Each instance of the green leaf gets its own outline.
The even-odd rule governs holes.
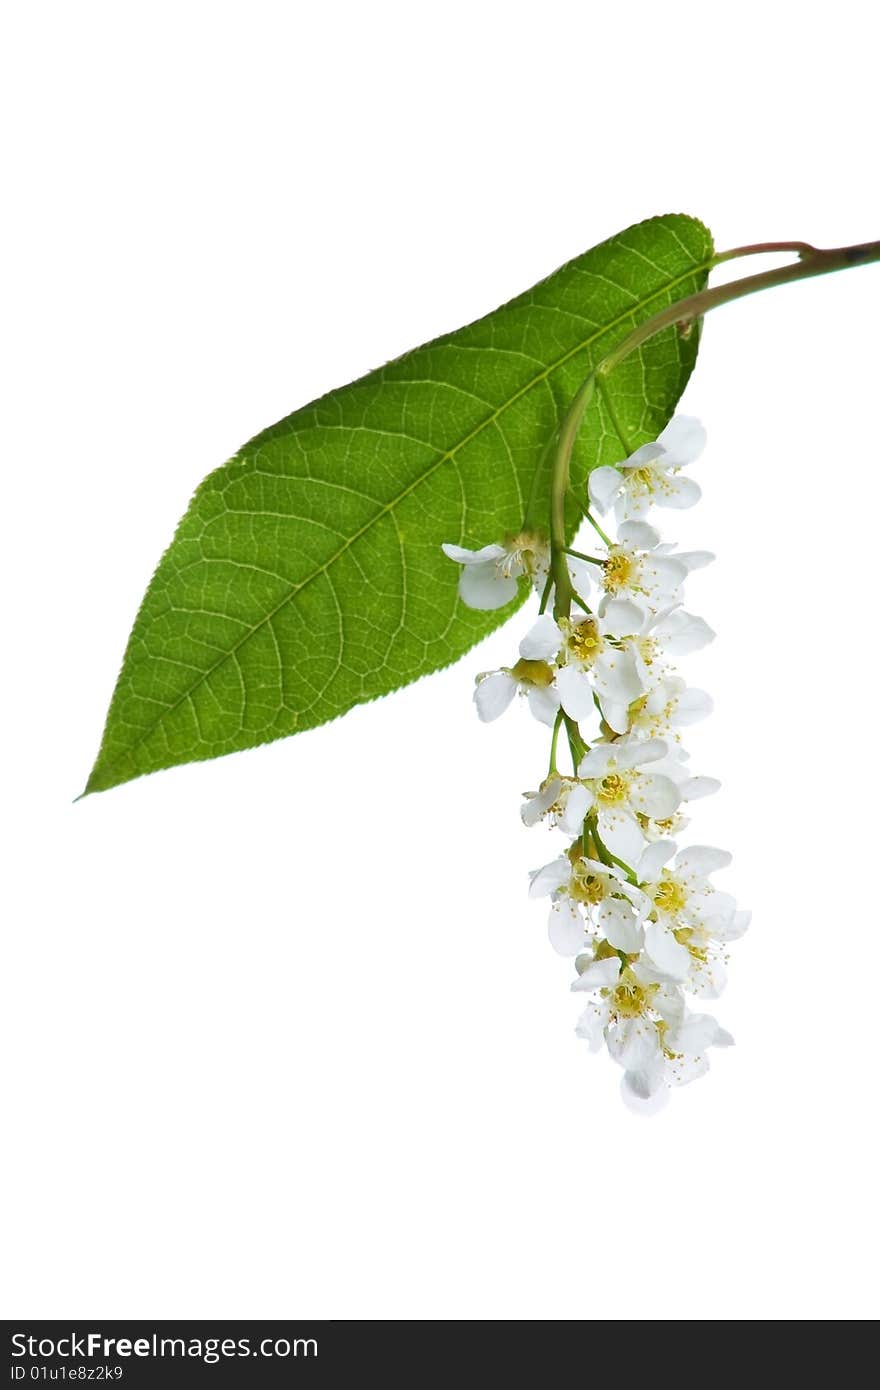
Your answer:
[[[458,568],[440,553],[443,540],[479,546],[520,528],[531,489],[540,503],[532,519],[546,520],[541,456],[571,398],[593,365],[640,320],[703,286],[713,251],[708,231],[694,219],[674,214],[640,223],[567,264],[525,294],[466,328],[436,340],[295,412],[259,435],[201,484],[147,590],[129,642],[87,792],[100,791],[160,768],[225,754],[307,729],[454,661],[513,612],[518,602],[492,614],[470,611],[457,598]],[[698,343],[669,328],[635,353],[611,375],[610,388],[617,423],[633,446],[655,436],[669,419],[694,363]],[[624,454],[604,401],[589,410],[573,459],[573,481],[582,481],[590,466],[618,461]]]

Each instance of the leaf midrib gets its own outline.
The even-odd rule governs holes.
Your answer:
[[[434,462],[356,531],[325,562],[292,588],[278,604],[249,629],[162,712],[126,749],[126,756],[131,756],[184,701],[191,699],[195,691],[240,650],[260,629],[273,620],[278,613],[313,581],[329,570],[359,539],[442,466],[450,460],[485,429],[492,425],[519,399],[545,380],[573,357],[589,348],[595,341],[656,299],[684,281],[712,268],[713,258],[696,263],[685,272],[671,279],[649,295],[637,300],[614,319],[598,328],[589,336],[549,365],[513,394],[452,447],[439,456]],[[105,771],[119,763],[117,757],[104,764]]]

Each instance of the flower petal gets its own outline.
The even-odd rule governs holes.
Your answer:
[[[569,882],[571,874],[571,865],[567,857],[563,855],[538,869],[530,873],[529,898],[536,898],[546,896],[557,891]]]
[[[585,943],[585,926],[579,910],[569,897],[552,904],[548,920],[548,933],[550,942],[556,952],[563,956],[575,956],[581,951]]]
[[[621,474],[616,468],[609,466],[600,466],[589,473],[588,488],[590,502],[599,512],[604,514],[608,509],[618,494],[623,483],[623,478]]]
[[[668,743],[661,739],[652,739],[641,741],[634,739],[618,745],[618,765],[627,768],[637,768],[656,761],[667,756],[669,751]]]
[[[715,633],[703,619],[677,608],[666,615],[655,627],[655,634],[663,643],[669,654],[673,656],[681,656],[689,654],[706,646],[714,639]]]
[[[653,964],[664,976],[673,981],[684,981],[688,976],[692,957],[686,947],[677,942],[671,930],[661,923],[653,922],[647,924],[645,935],[645,953]]]
[[[660,533],[653,527],[643,521],[632,520],[623,523],[618,529],[618,540],[620,544],[640,550],[652,550],[660,543]]]
[[[664,462],[679,467],[694,462],[702,453],[705,447],[707,436],[705,428],[697,418],[684,415],[675,415],[658,437],[658,443],[662,446],[666,456]]]
[[[496,671],[488,674],[479,680],[474,692],[474,700],[479,718],[483,722],[491,722],[500,716],[510,705],[518,689],[518,684],[515,678],[505,671]]]
[[[593,779],[604,776],[610,764],[614,761],[616,749],[614,745],[606,743],[598,743],[585,755],[578,768],[578,776]]]
[[[557,821],[558,828],[574,839],[581,834],[584,819],[595,800],[592,790],[580,784],[572,786],[567,797],[564,811]]]
[[[499,544],[491,544],[476,550],[471,549],[450,543],[443,543],[441,549],[447,557],[457,563],[464,565],[480,564],[501,559],[506,553],[505,548]]]
[[[606,898],[598,908],[596,919],[598,925],[609,942],[616,949],[632,954],[641,951],[644,939],[644,933],[630,904],[619,898]]]
[[[528,794],[521,807],[520,813],[523,824],[530,828],[539,822],[556,800],[562,788],[562,778],[555,777],[547,780],[536,793]]]
[[[645,626],[645,612],[635,603],[628,599],[616,598],[606,598],[600,605],[599,611],[600,627],[603,632],[618,637],[640,634]]]
[[[617,956],[591,962],[572,984],[570,989],[574,992],[586,992],[601,988],[605,988],[615,985],[619,976],[621,963]]]
[[[687,778],[679,784],[679,790],[683,801],[692,801],[715,793],[720,789],[721,783],[718,779],[702,776],[698,777]]]
[[[669,839],[661,839],[649,845],[641,856],[637,866],[637,875],[640,881],[649,883],[654,881],[661,869],[676,852],[676,845],[674,841]]]
[[[532,715],[542,723],[549,727],[553,727],[559,708],[560,701],[558,692],[553,686],[541,687],[532,685],[527,688],[527,701]]]
[[[689,847],[679,852],[676,859],[676,871],[692,876],[704,877],[714,872],[729,866],[732,861],[732,855],[727,851],[710,846],[699,845]]]
[[[677,509],[686,509],[695,505],[700,499],[702,495],[700,486],[693,479],[672,477],[667,482],[656,498],[658,506]]]
[[[664,820],[673,815],[681,801],[680,793],[672,780],[664,775],[640,774],[631,792],[630,801],[634,808],[651,819]]]
[[[473,563],[465,565],[459,578],[458,592],[461,599],[468,606],[479,611],[490,611],[503,607],[514,599],[519,591],[516,579],[503,576],[493,561],[481,564]]]
[[[611,812],[601,811],[599,815],[599,827],[601,836],[610,852],[629,866],[634,865],[638,860],[644,848],[645,843],[643,834],[635,817],[628,810],[619,809]]]
[[[594,688],[586,672],[573,665],[561,667],[557,674],[556,685],[563,711],[572,719],[578,722],[589,717],[595,709],[593,696]]]
[[[527,660],[536,660],[549,661],[558,653],[562,640],[562,635],[555,619],[548,613],[541,615],[523,638],[519,645],[520,656]]]

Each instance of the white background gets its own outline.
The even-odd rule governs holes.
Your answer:
[[[656,212],[687,210],[709,222],[720,246],[792,236],[828,245],[877,238],[875,49],[865,4],[835,4],[830,25],[798,5],[627,4],[604,16],[585,4],[36,3],[8,5],[2,75],[8,200],[4,223],[4,814],[4,1293],[5,1316],[282,1316],[538,1319],[847,1319],[874,1315],[877,1029],[876,745],[877,267],[800,285],[718,312],[684,403],[710,427],[702,507],[680,518],[681,538],[717,551],[717,566],[693,579],[690,602],[720,633],[688,671],[716,694],[717,716],[694,733],[695,762],[726,785],[697,811],[694,838],[735,850],[728,883],[756,912],[718,1012],[739,1043],[650,1123],[620,1105],[617,1068],[575,1040],[569,964],[552,953],[524,877],[556,844],[518,825],[518,797],[544,767],[544,735],[520,709],[485,729],[469,707],[474,672],[507,661],[526,614],[453,669],[322,729],[258,751],[154,776],[73,806],[89,768],[129,627],[148,577],[197,481],[264,424],[409,347],[485,312],[607,235]]]

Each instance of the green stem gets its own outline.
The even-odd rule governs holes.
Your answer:
[[[571,556],[601,567],[604,562],[602,559],[587,554],[570,547],[565,547],[565,553]]]
[[[700,291],[662,309],[637,326],[597,364],[575,395],[559,429],[551,479],[551,569],[555,584],[554,612],[558,618],[569,616],[573,594],[565,556],[566,545],[565,504],[570,482],[571,459],[575,441],[588,406],[598,385],[604,394],[603,379],[632,352],[667,327],[685,328],[714,308],[766,289],[827,273],[880,260],[880,240],[848,247],[821,250],[801,242],[757,243],[715,255],[713,266],[732,259],[758,254],[793,251],[799,256],[795,263]],[[600,530],[590,516],[591,525]]]
[[[601,861],[607,865],[613,865],[622,870],[631,884],[636,885],[637,879],[634,870],[627,864],[611,852],[605,845],[600,836],[598,828],[598,817],[591,825],[591,835]]]
[[[604,377],[637,347],[671,324],[681,327],[693,322],[712,309],[765,289],[880,260],[880,240],[848,247],[820,250],[803,243],[761,243],[717,255],[714,263],[719,264],[733,258],[755,254],[765,254],[797,248],[799,257],[795,263],[749,276],[723,285],[707,288],[661,310],[639,325],[597,365],[596,373]]]
[[[558,740],[560,731],[563,721],[563,714],[560,708],[556,718],[553,728],[548,773],[548,777],[558,773],[556,760]]]
[[[591,374],[578,391],[561,425],[551,479],[550,508],[551,567],[555,585],[554,612],[557,617],[567,617],[570,613],[573,591],[564,553],[567,542],[565,512],[565,503],[570,481],[570,462],[574,443],[584,415],[594,393],[595,377]]]

